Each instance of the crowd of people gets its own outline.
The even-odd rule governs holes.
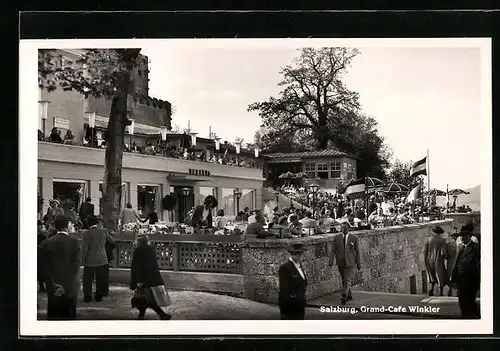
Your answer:
[[[212,163],[239,167],[252,168],[262,168],[260,165],[253,161],[253,159],[241,156],[230,156],[224,151],[212,151],[207,148],[203,149],[192,149],[189,144],[179,146],[173,145],[168,141],[163,141],[159,139],[153,142],[148,142],[144,145],[140,145],[134,140],[132,144],[124,143],[124,150],[125,152],[166,157]],[[49,137],[45,138],[42,131],[38,130],[38,141],[46,141],[63,144],[84,146],[105,149],[106,143],[105,138],[102,140],[98,140],[96,135],[84,137],[82,144],[77,143],[74,136],[69,129],[63,138],[61,132],[58,128],[53,128]],[[225,149],[228,149],[226,144]]]

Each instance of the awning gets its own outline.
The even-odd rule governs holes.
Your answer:
[[[266,162],[270,164],[273,163],[300,163],[302,162],[301,159],[270,159]]]
[[[182,181],[201,182],[207,182],[210,180],[206,177],[202,176],[197,176],[185,174],[169,174],[167,177],[168,180],[173,181]]]
[[[160,135],[161,133],[160,128],[143,124],[135,123],[134,130],[134,134],[143,135]],[[98,129],[102,129],[106,130],[108,125],[109,119],[108,117],[104,117],[102,116],[96,115],[95,126]],[[84,125],[88,125],[89,121],[89,117],[84,115]],[[125,132],[126,136],[128,134],[127,129]]]

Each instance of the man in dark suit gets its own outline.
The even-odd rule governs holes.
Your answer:
[[[102,301],[103,296],[107,295],[108,284],[106,280],[107,278],[108,260],[106,252],[106,243],[108,239],[108,233],[106,229],[98,227],[99,220],[93,215],[87,218],[90,228],[83,232],[82,249],[82,262],[84,267],[83,276],[83,284],[84,302],[90,302],[92,298],[92,287],[95,276],[96,286],[95,300],[98,302]]]
[[[43,256],[43,261],[47,286],[47,295],[48,299],[47,316],[48,320],[67,320],[76,319],[76,308],[78,295],[80,286],[78,276],[80,265],[80,244],[78,239],[69,236],[67,232],[68,222],[68,218],[62,215],[58,215],[54,221],[55,228],[57,232],[54,236],[42,242],[40,246],[41,252]]]
[[[341,233],[337,234],[334,239],[332,252],[330,256],[329,266],[333,266],[335,258],[342,280],[342,290],[341,303],[344,305],[348,301],[353,299],[352,295],[351,286],[355,268],[359,270],[361,269],[360,260],[360,256],[357,236],[349,233],[350,225],[347,219],[341,221]]]
[[[91,202],[91,198],[87,197],[85,202],[83,203],[82,204],[79,211],[79,215],[81,220],[85,227],[86,228],[90,227],[87,221],[88,217],[94,215],[94,206]]]
[[[467,230],[468,226],[463,226],[459,234],[462,239],[462,243],[459,249],[452,276],[452,282],[458,287],[458,295],[459,305],[461,310],[462,318],[479,318],[479,309],[476,303],[476,297],[480,284],[480,250],[479,245],[471,240],[472,233]]]
[[[253,234],[257,235],[257,238],[264,238],[268,237],[277,236],[264,228],[265,223],[265,219],[263,214],[259,212],[254,216],[256,221],[251,223],[246,226],[245,234]]]
[[[195,228],[199,228],[204,227],[211,228],[213,227],[212,210],[214,208],[216,208],[218,203],[214,196],[210,195],[205,198],[203,205],[199,205],[195,207],[192,217],[191,225]]]
[[[279,271],[279,305],[282,320],[303,320],[305,316],[306,296],[307,278],[300,262],[303,254],[306,249],[302,244],[294,244],[289,250],[290,256],[289,260],[280,266]]]

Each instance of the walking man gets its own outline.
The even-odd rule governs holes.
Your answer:
[[[341,233],[337,234],[334,239],[332,253],[330,256],[329,266],[333,266],[335,258],[342,280],[342,291],[341,302],[344,306],[348,301],[353,299],[351,290],[351,286],[355,268],[359,270],[361,269],[360,260],[360,256],[357,236],[349,233],[350,224],[347,219],[344,219],[341,224]]]
[[[67,232],[68,222],[68,218],[62,215],[57,215],[54,220],[54,225],[56,230],[56,234],[50,238],[42,242],[40,246],[44,267],[47,286],[47,296],[48,300],[47,313],[48,320],[72,320],[76,319],[76,308],[78,295],[80,286],[78,276],[80,265],[80,244],[78,239],[69,236]]]
[[[294,244],[289,250],[290,256],[289,260],[280,266],[279,271],[279,305],[282,320],[303,320],[305,316],[306,296],[307,278],[300,262],[305,248],[302,244]]]
[[[424,259],[431,285],[429,292],[429,296],[433,296],[435,285],[438,284],[439,288],[439,296],[443,296],[443,291],[445,286],[448,285],[448,279],[445,261],[445,255],[447,254],[446,245],[446,240],[440,235],[444,233],[444,231],[440,226],[433,228],[434,235],[428,238],[424,246]]]
[[[108,286],[107,281],[108,258],[106,252],[106,245],[108,233],[106,229],[102,228],[98,228],[98,219],[94,216],[89,216],[87,219],[90,228],[83,233],[82,248],[82,262],[84,267],[83,276],[83,286],[84,302],[90,302],[92,299],[92,287],[95,276],[96,286],[95,300],[98,302],[102,301],[103,296],[107,295]]]
[[[479,318],[479,309],[476,303],[476,297],[480,284],[480,252],[479,245],[471,240],[472,233],[468,231],[468,227],[464,225],[458,235],[462,238],[462,243],[459,249],[452,277],[452,282],[458,287],[458,297],[459,305],[461,310],[462,318]]]

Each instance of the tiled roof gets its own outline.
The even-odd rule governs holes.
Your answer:
[[[357,157],[340,151],[335,149],[324,149],[326,150],[308,151],[299,152],[283,153],[276,153],[266,154],[265,156],[272,158],[303,158],[324,157],[338,157],[342,156],[354,158],[358,158]]]
[[[147,135],[159,135],[161,132],[160,128],[153,126],[135,123],[134,130],[134,134]],[[105,129],[107,129],[109,118],[101,116],[96,115],[96,120],[95,122],[96,128]],[[84,124],[88,124],[89,119],[88,116],[84,116]]]

